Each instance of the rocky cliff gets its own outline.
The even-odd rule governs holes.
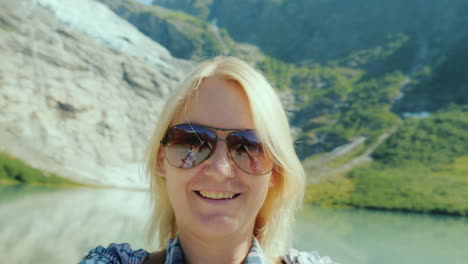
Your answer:
[[[165,48],[149,39],[125,21],[120,19],[105,6],[92,0],[61,1],[55,0],[0,0],[0,150],[21,158],[34,166],[83,182],[126,187],[141,187],[145,185],[141,164],[145,147],[165,98],[172,88],[176,86],[182,75],[190,66],[189,62],[172,58]]]
[[[151,39],[159,43],[168,49],[173,56],[184,59],[200,60],[222,54],[226,54],[238,56],[246,58],[259,57],[258,48],[252,45],[243,44],[234,42],[225,29],[219,29],[214,21],[208,21],[183,13],[157,6],[143,4],[133,0],[97,0],[106,5],[117,14],[132,24]]]

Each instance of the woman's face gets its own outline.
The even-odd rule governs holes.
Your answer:
[[[265,199],[268,189],[272,184],[272,172],[262,175],[251,175],[238,168],[228,155],[226,143],[222,141],[218,141],[214,152],[211,157],[192,169],[182,169],[172,166],[164,157],[164,151],[160,151],[161,176],[165,178],[168,195],[174,210],[177,227],[179,234],[189,234],[204,239],[220,237],[225,238],[229,235],[242,236],[252,236],[256,217]],[[195,97],[183,114],[176,117],[172,124],[191,123],[220,128],[237,129],[254,129],[254,125],[247,100],[238,84],[216,78],[206,78]],[[217,194],[241,194],[230,199],[216,199]],[[216,131],[217,139],[225,139],[230,131]]]

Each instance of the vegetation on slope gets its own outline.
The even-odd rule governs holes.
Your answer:
[[[226,28],[236,41],[249,43],[257,45],[268,55],[288,62],[295,62],[314,61],[322,63],[344,57],[356,51],[372,49],[386,42],[387,36],[400,32],[408,35],[419,45],[427,44],[432,49],[445,49],[447,42],[460,36],[460,32],[466,32],[466,26],[468,18],[463,12],[468,6],[467,2],[463,0],[450,0],[443,2],[435,2],[428,6],[425,0],[397,1],[370,0],[344,1],[320,1],[298,0],[293,1],[275,0],[241,0],[233,1],[211,0],[154,0],[153,4],[197,15],[195,5],[199,9],[209,10],[209,15],[198,15],[199,18],[210,20],[216,19],[220,27]],[[413,62],[415,53],[410,56],[399,58],[409,62]]]
[[[468,105],[462,106],[453,105],[439,111],[426,119],[411,119],[407,121],[383,144],[372,155],[374,162],[356,169],[344,176],[334,180],[309,186],[309,202],[318,204],[336,206],[349,206],[381,209],[468,215],[468,150]]]
[[[48,173],[38,169],[33,168],[22,161],[9,155],[5,153],[0,152],[0,183],[15,184],[32,184],[51,185],[49,184],[58,185],[76,185],[77,183],[61,177],[57,175],[52,173]]]
[[[263,71],[269,80],[276,85],[279,90],[289,90],[298,98],[297,103],[299,110],[293,117],[291,121],[292,125],[299,127],[303,130],[296,141],[301,142],[298,147],[299,156],[304,159],[311,155],[331,150],[359,136],[369,137],[366,143],[371,144],[377,136],[390,128],[398,122],[399,118],[390,111],[393,103],[397,98],[401,87],[406,82],[406,77],[399,71],[388,72],[374,77],[363,69],[356,69],[340,66],[334,63],[330,67],[317,64],[308,66],[299,66],[287,63],[265,56],[258,64],[259,68]]]
[[[462,105],[468,103],[468,49],[466,48],[468,43],[468,35],[451,44],[448,49],[430,63],[426,65],[416,73],[413,80],[404,91],[405,95],[399,103],[394,107],[395,111],[404,112],[433,111],[438,109],[450,103],[454,103]]]
[[[211,6],[214,0],[202,0],[190,1],[168,0],[157,0],[152,2],[153,4],[180,11],[187,13],[205,20],[209,19],[210,11]]]

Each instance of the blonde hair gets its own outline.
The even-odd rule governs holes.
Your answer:
[[[237,82],[243,89],[250,106],[256,131],[263,143],[272,154],[275,161],[276,184],[268,190],[266,199],[257,216],[254,232],[266,256],[273,257],[285,254],[292,245],[292,229],[296,210],[301,206],[304,193],[305,176],[303,168],[295,152],[290,132],[287,118],[278,96],[272,87],[261,73],[245,62],[235,57],[217,57],[200,64],[180,85],[170,97],[162,111],[148,148],[147,170],[150,180],[150,188],[152,207],[152,216],[149,223],[149,241],[153,243],[157,236],[160,248],[164,247],[168,239],[175,237],[177,230],[173,209],[169,200],[164,180],[157,175],[158,159],[160,141],[173,120],[187,104],[205,78],[210,77],[216,77]]]

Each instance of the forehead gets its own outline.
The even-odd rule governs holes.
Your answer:
[[[255,129],[248,99],[242,87],[237,82],[215,77],[210,77],[204,79],[198,90],[189,97],[187,104],[174,119],[175,124],[191,122],[209,126],[221,128],[244,129]]]

